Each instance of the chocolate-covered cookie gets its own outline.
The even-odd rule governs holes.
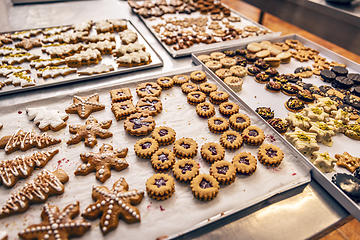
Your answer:
[[[360,74],[356,73],[351,73],[347,74],[347,77],[354,82],[355,85],[360,85]]]
[[[255,75],[261,72],[261,69],[257,67],[253,66],[251,66],[247,68],[247,71],[249,75]]]
[[[266,60],[260,59],[256,60],[254,63],[255,67],[257,67],[263,70],[264,70],[268,69],[270,65],[269,64],[264,61]]]
[[[348,72],[348,71],[345,67],[339,66],[335,66],[330,70],[336,74],[336,76],[347,76]]]
[[[332,178],[332,182],[336,185],[346,194],[352,199],[357,202],[360,201],[360,180],[351,175],[343,173],[336,173]]]
[[[324,81],[325,82],[329,82],[329,83],[335,80],[336,76],[337,76],[333,71],[326,69],[320,71],[320,79]]]
[[[265,73],[270,75],[270,77],[274,77],[278,75],[279,75],[279,73],[275,68],[271,67],[267,69],[266,69]]]
[[[300,81],[301,83],[302,79],[300,76],[293,74],[289,73],[291,74],[284,74],[284,77],[289,81],[287,82],[295,83],[299,81]]]
[[[334,81],[330,84],[335,88],[338,88],[346,90],[350,89],[354,84],[354,82],[350,79],[344,76],[338,76],[340,77],[336,77]]]
[[[358,110],[360,110],[360,100],[354,96],[352,95],[346,95],[343,100],[345,101],[343,102],[353,107]]]
[[[358,87],[354,87],[351,92],[353,92],[351,93],[357,96],[360,97],[360,86],[356,86]]]

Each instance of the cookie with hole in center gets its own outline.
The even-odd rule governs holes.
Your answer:
[[[196,105],[205,101],[206,99],[206,94],[200,91],[192,91],[194,92],[190,92],[187,96],[187,102],[192,105]]]
[[[158,142],[155,139],[151,138],[143,138],[136,142],[136,143],[134,146],[134,150],[137,156],[141,157],[142,158],[151,158],[151,157],[159,148]]]
[[[265,138],[265,135],[263,131],[259,127],[251,125],[244,130],[242,134],[242,137],[245,143],[250,145],[257,146],[262,144]]]
[[[284,155],[281,149],[275,145],[271,144],[263,144],[265,145],[261,145],[258,150],[258,158],[260,162],[261,163],[267,166],[271,166],[272,167],[280,165],[280,164],[284,157]]]
[[[218,181],[212,176],[208,174],[200,174],[202,175],[197,175],[191,182],[190,186],[193,194],[197,199],[204,201],[209,201],[214,199],[217,195],[220,187]]]
[[[181,85],[181,89],[183,93],[187,94],[191,92],[197,91],[199,90],[197,85],[193,83],[187,82],[189,83],[185,83]]]
[[[239,112],[239,107],[236,103],[230,102],[225,102],[219,105],[219,111],[222,115],[226,117],[230,117],[230,116]]]
[[[172,169],[174,176],[177,180],[181,182],[190,183],[190,182],[193,178],[199,174],[199,167],[198,163],[194,160],[190,158],[186,158],[176,161]]]
[[[242,131],[249,126],[250,126],[251,122],[250,118],[247,115],[239,113],[237,114],[233,114],[229,119],[230,127],[235,130],[238,131]]]
[[[159,78],[158,78],[156,82],[163,90],[170,89],[174,84],[174,80],[172,78],[168,77],[161,77]]]
[[[210,118],[208,121],[208,127],[211,132],[216,133],[222,133],[226,131],[229,127],[229,122],[225,119],[221,117],[215,117],[217,116]]]
[[[153,132],[152,133],[152,137],[158,142],[160,146],[164,146],[172,144],[175,140],[176,136],[176,132],[172,128],[165,126],[160,126],[156,128],[155,128]]]
[[[212,103],[206,102],[205,102],[198,104],[196,107],[196,112],[199,116],[203,118],[207,118],[211,117],[215,115],[215,108]]]
[[[173,149],[175,156],[179,158],[191,158],[197,155],[198,143],[197,145],[196,141],[191,138],[181,138],[177,140],[176,140],[174,144]]]
[[[256,159],[251,153],[247,152],[243,152],[239,153],[233,157],[232,162],[238,174],[246,174],[250,175],[254,173],[256,171],[257,167],[257,161]]]
[[[215,91],[210,93],[210,99],[209,97],[210,102],[214,104],[219,105],[224,102],[228,101],[229,96],[228,93],[227,93],[223,91]]]
[[[211,175],[220,183],[218,184],[228,185],[234,182],[236,177],[236,171],[234,165],[230,162],[222,160],[220,161],[218,161],[212,164],[210,168],[210,175]]]
[[[158,172],[161,172],[169,170],[175,162],[175,156],[172,151],[166,148],[164,148],[157,150],[151,157],[151,163],[154,170]]]
[[[202,85],[201,83],[199,87],[200,91],[201,91],[207,95],[208,95],[212,92],[216,91],[217,90],[217,86],[215,84],[209,83],[202,83]]]
[[[152,131],[155,127],[155,121],[153,117],[147,113],[145,112],[141,112],[143,113],[136,113],[129,116],[124,122],[124,127],[125,131],[131,135],[137,136],[146,135]]]
[[[188,82],[189,82],[189,76],[185,75],[176,75],[172,78],[173,80],[175,85],[180,86],[185,83]]]
[[[205,72],[203,71],[195,71],[190,73],[190,80],[195,83],[203,83],[207,81]]]
[[[173,178],[169,175],[162,173],[157,173],[152,176],[147,180],[146,185],[146,189],[149,196],[154,199],[159,200],[163,200],[167,199],[172,196],[172,195],[175,191],[175,182]]]
[[[205,143],[201,148],[201,152],[200,152],[202,157],[206,162],[213,163],[217,161],[223,160],[225,155],[225,151],[223,147],[220,144],[212,142],[207,142],[209,143]]]
[[[223,133],[220,138],[220,144],[225,148],[230,150],[234,150],[238,149],[242,146],[243,142],[243,139],[239,133],[235,131],[230,130]]]

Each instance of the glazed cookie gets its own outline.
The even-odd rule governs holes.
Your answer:
[[[86,97],[80,97],[75,95],[73,98],[73,104],[71,105],[67,108],[65,110],[66,113],[77,113],[82,119],[86,119],[91,113],[95,111],[99,111],[105,109],[105,105],[99,103],[99,95],[100,94],[96,93]]]
[[[132,100],[124,100],[126,101],[118,102],[112,102],[111,105],[112,106],[111,109],[117,121],[119,121],[126,118],[132,114],[136,113],[137,110],[136,109],[132,102]]]
[[[230,67],[230,70],[234,76],[241,78],[245,77],[247,74],[246,68],[242,66],[237,65],[235,66]]]
[[[250,126],[251,122],[250,118],[247,115],[239,113],[237,114],[233,114],[229,119],[230,127],[235,130],[238,131],[242,131],[246,128]]]
[[[233,157],[232,162],[237,172],[238,173],[242,174],[246,174],[250,175],[254,173],[256,171],[257,167],[257,161],[255,157],[248,152],[241,152]]]
[[[257,67],[253,66],[251,66],[247,68],[247,73],[250,75],[254,76],[262,71],[261,70],[261,69]]]
[[[295,127],[295,131],[291,132],[285,133],[285,139],[289,141],[294,147],[304,155],[310,154],[308,155],[310,155],[314,152],[319,150],[319,147],[317,143],[316,138],[317,134],[315,133],[306,132],[297,127]]]
[[[255,75],[254,80],[259,83],[268,83],[266,82],[270,81],[270,75],[269,75],[265,73],[259,73]]]
[[[304,103],[298,99],[293,97],[292,97],[288,99],[284,104],[287,110],[291,111],[292,112],[296,112],[294,113],[302,111],[305,107]]]
[[[208,174],[202,174],[197,176],[191,181],[191,185],[190,185],[193,195],[198,199],[204,201],[209,201],[214,199],[217,195],[220,187],[218,182],[215,178]]]
[[[259,117],[261,117],[266,120],[273,119],[274,117],[274,112],[271,108],[267,107],[260,107],[256,108],[255,112],[261,116]]]
[[[137,156],[141,157],[142,158],[151,158],[151,157],[159,148],[158,142],[155,139],[151,138],[143,138],[136,142],[136,143],[134,146],[134,150]]]
[[[198,104],[196,107],[196,112],[200,117],[205,118],[209,118],[215,115],[215,108],[212,103],[206,102],[205,102]]]
[[[242,90],[242,86],[244,82],[243,81],[241,78],[232,76],[230,77],[226,77],[224,80],[224,81],[233,91],[238,92]]]
[[[147,82],[137,85],[136,90],[137,95],[141,98],[149,96],[150,97],[156,97],[160,96],[162,88],[156,83],[152,82]]]
[[[147,180],[146,185],[146,189],[149,196],[154,199],[159,200],[163,200],[167,199],[172,196],[172,195],[175,191],[175,182],[173,178],[169,175],[162,173],[158,173],[156,174],[155,174]]]
[[[308,90],[302,89],[302,90],[300,89],[297,94],[296,97],[300,100],[307,104],[312,103],[315,101],[315,98],[313,94]]]
[[[151,157],[151,163],[154,170],[160,172],[170,169],[175,162],[175,156],[171,150],[164,148],[162,148],[155,152]]]
[[[316,152],[315,152],[312,154],[314,159],[312,160],[311,160],[315,167],[316,166],[321,172],[325,173],[328,173],[334,171],[334,167],[336,162],[337,162],[337,159],[330,157],[329,153],[325,151],[324,153]]]
[[[265,84],[265,89],[270,92],[277,93],[281,91],[281,85],[280,83],[276,81],[271,80],[269,81]]]
[[[233,58],[229,57],[225,57],[225,58],[220,59],[220,62],[224,68],[230,68],[236,65],[237,61]]]
[[[205,72],[203,71],[193,71],[195,72],[191,72],[190,76],[190,80],[195,83],[202,83],[207,81]]]
[[[262,144],[265,138],[265,134],[264,133],[259,127],[253,126],[251,125],[244,130],[242,134],[242,138],[243,138],[245,143],[250,145],[257,146]]]
[[[225,155],[225,151],[223,147],[217,143],[211,142],[207,142],[209,143],[205,143],[201,148],[201,155],[202,157],[206,162],[213,163],[217,161],[223,160]]]
[[[174,176],[177,180],[181,182],[190,183],[190,182],[193,178],[199,174],[199,167],[198,163],[194,160],[189,158],[183,158],[185,159],[181,159],[176,162],[175,163],[172,169]]]
[[[137,136],[146,135],[152,131],[155,127],[155,122],[154,118],[146,113],[142,112],[144,113],[136,113],[129,116],[124,122],[124,127],[125,131],[131,135]]]
[[[225,102],[219,105],[219,111],[222,115],[226,117],[230,117],[230,116],[239,112],[239,107],[236,103],[230,102]]]
[[[207,96],[208,95],[212,92],[216,91],[217,90],[217,86],[215,84],[209,83],[201,83],[199,87],[200,91],[204,92]]]
[[[191,158],[197,155],[198,143],[197,145],[196,141],[191,138],[181,138],[177,140],[176,140],[174,144],[173,149],[175,156],[179,158]]]
[[[224,102],[228,101],[229,96],[228,93],[227,93],[223,91],[215,91],[210,93],[210,99],[209,97],[210,102],[214,104],[219,105]]]
[[[214,72],[222,68],[222,64],[218,61],[209,61],[205,63],[205,66],[209,68],[210,70]]]
[[[174,80],[172,78],[168,77],[161,77],[157,79],[156,83],[164,90],[168,89],[172,87],[173,87],[174,83]]]
[[[152,133],[152,138],[153,138],[158,142],[160,146],[164,146],[172,144],[175,140],[176,136],[176,132],[172,128],[165,126],[160,126],[156,128],[155,128],[153,132]]]
[[[213,117],[208,120],[208,127],[211,132],[216,133],[222,133],[228,130],[229,126],[229,122],[225,119],[221,117]]]
[[[193,83],[188,82],[186,83],[185,83],[181,85],[181,89],[183,93],[187,94],[191,92],[197,91],[199,90],[197,85]]]
[[[360,125],[358,124],[352,124],[348,125],[346,132],[345,130],[345,135],[350,138],[356,140],[360,140]]]
[[[35,125],[37,125],[41,131],[47,131],[51,129],[53,131],[58,131],[63,128],[67,125],[65,121],[70,117],[66,113],[61,113],[57,110],[53,109],[48,109],[45,107],[40,107],[38,108],[26,108],[26,111],[28,115],[28,119],[34,121]]]
[[[282,84],[281,87],[281,92],[289,96],[296,96],[299,90],[299,88],[295,85],[291,83],[285,83],[287,84]]]
[[[198,91],[192,91],[194,92],[190,92],[187,96],[187,102],[192,105],[196,105],[205,101],[206,99],[206,94],[202,93],[204,92]]]
[[[218,161],[212,164],[210,168],[210,175],[211,175],[215,178],[216,178],[219,183],[219,184],[228,185],[234,182],[236,177],[236,171],[234,165],[230,162],[222,160],[223,161]]]
[[[259,147],[258,154],[258,158],[261,163],[267,166],[271,166],[272,167],[280,165],[280,164],[284,157],[284,155],[281,149],[275,145],[271,144],[264,144]]]
[[[223,133],[220,138],[220,144],[227,149],[231,150],[235,150],[240,148],[241,147],[243,143],[243,139],[239,133],[235,131],[230,130]]]
[[[158,114],[162,111],[162,104],[160,100],[156,97],[143,97],[137,102],[136,107],[137,112],[146,112],[150,115],[152,116],[156,116]]]

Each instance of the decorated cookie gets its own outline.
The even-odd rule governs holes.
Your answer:
[[[360,167],[360,159],[359,157],[355,157],[351,155],[347,152],[345,152],[341,155],[342,154],[335,154],[335,157],[337,160],[336,164],[341,167],[343,167],[347,168],[350,172],[354,173],[357,168]]]
[[[186,158],[176,161],[172,169],[174,176],[178,181],[189,183],[193,178],[199,174],[199,167],[198,162],[197,164],[195,160],[189,158]]]
[[[210,168],[210,175],[214,177],[220,183],[218,184],[228,185],[234,182],[236,177],[236,171],[234,166],[233,163],[227,161],[221,160],[222,161],[217,161],[212,164]]]
[[[85,141],[85,146],[92,147],[94,147],[97,143],[97,137],[104,138],[104,139],[113,136],[113,134],[109,131],[105,129],[107,129],[111,127],[112,121],[110,120],[99,123],[96,119],[91,116],[86,120],[85,125],[69,125],[69,132],[75,135],[70,138],[66,143],[69,145],[73,144],[77,144],[83,140]]]
[[[125,131],[131,135],[137,136],[146,135],[152,131],[155,127],[155,122],[154,118],[147,113],[145,112],[141,112],[143,113],[136,113],[129,116],[124,122],[124,127]]]
[[[216,117],[211,117],[208,121],[208,127],[211,132],[216,133],[222,133],[229,129],[229,122],[225,119],[221,117],[218,117],[214,116]]]
[[[120,46],[120,48],[114,50],[113,52],[113,56],[116,57],[120,57],[125,55],[126,54],[132,53],[134,52],[145,51],[146,49],[145,45],[137,42],[133,43],[131,43],[127,45],[124,45]]]
[[[98,153],[89,152],[80,154],[80,157],[84,163],[80,165],[74,173],[76,176],[79,175],[85,176],[94,171],[96,172],[96,178],[103,183],[110,177],[111,177],[111,173],[110,169],[112,168],[117,171],[121,171],[129,166],[125,159],[127,154],[128,150],[127,148],[120,148],[113,150],[112,146],[104,143],[100,148]]]
[[[271,108],[267,107],[259,107],[255,110],[260,116],[261,117],[266,120],[273,119],[274,117],[274,112]]]
[[[226,117],[230,117],[230,116],[239,112],[239,107],[236,103],[230,102],[225,102],[219,105],[219,111],[222,115]]]
[[[136,91],[137,94],[140,98],[145,97],[156,97],[160,96],[162,88],[156,83],[154,82],[146,82],[138,85],[137,84]]]
[[[188,93],[187,98],[187,102],[192,105],[196,105],[205,101],[206,99],[206,94],[202,93],[204,92],[198,91],[195,91]]]
[[[128,88],[119,88],[121,89],[116,89],[112,90],[109,92],[112,100],[112,102],[122,102],[126,100],[130,100],[132,99],[132,95],[130,89]]]
[[[111,33],[107,32],[109,33],[101,33],[96,35],[84,36],[82,38],[85,43],[92,42],[96,42],[108,40],[109,41],[115,41],[115,35]]]
[[[162,173],[159,173],[155,174],[147,180],[146,185],[146,189],[149,196],[154,199],[159,200],[163,200],[167,199],[172,196],[172,195],[175,191],[175,183],[174,179],[170,176],[166,174]]]
[[[294,113],[302,111],[305,107],[304,103],[298,99],[293,97],[292,97],[288,99],[284,104],[287,110],[291,111],[292,112],[296,112]]]
[[[156,82],[163,90],[168,89],[172,87],[173,87],[174,83],[174,80],[172,78],[168,77],[161,77],[159,78],[158,78]]]
[[[320,142],[327,146],[331,147],[333,143],[332,138],[332,137],[336,135],[336,134],[334,131],[334,127],[323,122],[311,122],[310,124],[311,126],[309,130],[309,132],[312,132],[317,134],[316,140],[319,142]]]
[[[285,119],[289,124],[290,128],[293,130],[297,127],[305,131],[307,131],[310,127],[310,118],[309,118],[305,116],[301,114],[303,113],[288,113],[288,117],[285,118]]]
[[[7,79],[5,80],[5,84],[12,84],[15,86],[28,87],[37,85],[35,79],[28,75],[26,71],[21,71],[23,72],[15,72],[7,75]]]
[[[204,160],[210,163],[213,163],[217,161],[223,160],[225,155],[225,151],[223,147],[220,144],[212,142],[207,142],[209,143],[205,143],[201,148],[201,155]]]
[[[247,127],[243,132],[242,135],[241,135],[245,143],[250,145],[257,146],[262,144],[265,138],[265,135],[263,131],[259,127],[251,125],[252,126]]]
[[[123,44],[128,45],[128,44],[136,42],[136,41],[138,37],[137,38],[137,33],[134,32],[130,29],[126,29],[128,30],[125,30],[119,33],[120,38]]]
[[[79,67],[87,65],[96,64],[102,59],[100,51],[96,49],[87,49],[73,55],[65,58],[65,60],[66,64],[70,67]]]
[[[75,95],[73,99],[73,104],[68,107],[65,111],[65,112],[70,113],[77,113],[82,119],[86,119],[91,113],[95,111],[99,111],[105,109],[105,105],[99,103],[99,95],[100,94],[96,93],[86,97],[80,97]]]
[[[94,50],[95,49],[99,50],[101,54],[112,54],[114,48],[115,49],[116,47],[116,43],[114,41],[110,41],[107,40],[103,41],[99,41],[95,43],[89,43],[88,45],[84,45],[85,50],[86,49],[90,49]]]
[[[258,158],[261,163],[265,165],[270,166],[272,167],[277,166],[280,164],[284,157],[284,155],[281,149],[275,145],[271,144],[264,144],[259,147],[258,154]]]
[[[56,44],[44,45],[42,48],[42,52],[44,52],[48,54],[52,58],[60,58],[64,59],[67,57],[74,55],[75,53],[79,53],[83,48],[83,44],[79,43],[77,44]]]
[[[24,212],[29,208],[31,203],[41,203],[46,201],[50,196],[55,195],[62,194],[64,191],[64,187],[63,183],[67,182],[69,178],[67,174],[61,169],[59,169],[53,172],[43,169],[32,181],[28,181],[23,188],[17,190],[17,191],[12,193],[7,201],[0,211],[0,219],[9,216]]]
[[[30,62],[31,61],[40,58],[40,56],[38,55],[33,54],[29,53],[24,53],[20,54],[20,53],[18,54],[11,54],[7,55],[2,58],[2,64],[6,63],[12,65],[16,63],[22,63],[26,61]]]
[[[313,159],[311,160],[315,167],[316,166],[321,172],[325,173],[328,173],[334,171],[334,167],[336,162],[337,162],[337,159],[330,157],[329,153],[325,151],[324,153],[316,152],[313,153]]]
[[[304,108],[304,112],[303,110],[304,115],[311,119],[313,121],[319,121],[324,122],[327,117],[328,119],[329,115],[322,109],[324,108],[318,107],[313,107],[311,108]]]
[[[314,152],[319,150],[319,147],[317,143],[316,138],[317,134],[315,133],[306,132],[297,127],[295,127],[295,131],[291,132],[285,133],[285,139],[289,141],[294,147],[304,155],[310,155]]]
[[[134,146],[134,150],[137,156],[138,156],[142,158],[151,158],[151,157],[159,148],[158,142],[152,138],[143,138],[136,142],[136,143]]]
[[[209,101],[210,99],[210,102],[214,104],[219,105],[224,102],[228,101],[229,96],[228,93],[227,93],[223,91],[213,91],[215,92],[211,92],[209,96],[210,96]]]
[[[332,178],[332,182],[338,187],[347,195],[352,199],[357,202],[359,202],[360,200],[360,180],[357,178],[351,175],[344,173],[336,173]]]
[[[57,110],[52,110],[48,109],[45,107],[40,107],[38,108],[27,108],[26,111],[28,115],[29,120],[33,120],[36,126],[37,125],[41,131],[47,131],[50,129],[54,131],[57,131],[67,126],[66,125],[65,121],[68,119],[68,115],[64,113],[61,113]]]
[[[203,83],[207,81],[205,72],[201,71],[193,71],[195,72],[191,72],[190,76],[190,80],[195,83]],[[212,88],[214,88],[213,86]]]
[[[78,201],[69,205],[68,205],[60,212],[58,206],[45,204],[41,216],[43,220],[40,224],[33,224],[29,226],[18,234],[21,239],[49,239],[66,240],[72,237],[80,237],[86,233],[91,227],[91,223],[88,223],[81,219],[77,220],[73,220],[79,213],[79,203]]]
[[[148,96],[142,98],[137,102],[136,107],[137,112],[146,112],[150,115],[152,116],[156,116],[158,114],[162,111],[162,105],[161,100],[156,97]]]
[[[4,47],[0,47],[0,56],[2,55],[4,56],[12,54],[16,55],[17,54],[23,54],[27,52],[26,50],[18,48],[14,48],[6,46],[2,46]]]
[[[289,124],[286,119],[280,118],[274,118],[267,121],[274,129],[282,135],[288,130]]]
[[[350,124],[349,126],[348,124],[347,131],[346,129],[345,134],[346,136],[355,140],[360,140],[360,125],[358,124]]]
[[[257,167],[257,161],[255,157],[248,152],[241,152],[239,153],[233,157],[232,162],[237,172],[237,173],[244,174],[248,174],[248,175],[252,174],[256,171]]]
[[[164,146],[172,144],[175,140],[176,138],[176,132],[172,128],[165,126],[160,126],[155,128],[151,135],[159,144],[160,146]]]
[[[18,41],[15,45],[15,47],[20,48],[24,48],[25,50],[29,50],[33,48],[34,47],[41,47],[42,45],[41,40],[37,38],[34,38],[28,39],[25,38],[23,39],[19,42]]]
[[[132,114],[136,113],[137,110],[136,109],[132,102],[131,98],[130,100],[127,100],[119,102],[112,102],[111,105],[112,106],[111,109],[116,118],[117,121],[119,121],[126,118]]]
[[[42,59],[39,58],[39,59],[32,60],[30,63],[30,66],[35,68],[36,69],[44,68],[50,66],[57,66],[65,63],[65,60],[60,58]]]
[[[175,156],[179,158],[192,158],[197,155],[198,143],[197,145],[196,141],[191,138],[181,138],[177,140],[176,140],[174,144],[173,149]]]
[[[89,205],[86,209],[81,215],[87,219],[94,220],[101,217],[100,224],[100,229],[103,235],[105,235],[116,228],[118,225],[119,218],[121,218],[127,223],[131,223],[140,222],[140,212],[137,208],[133,206],[138,204],[141,202],[144,195],[144,191],[140,190],[129,190],[128,191],[129,187],[125,179],[121,177],[121,178],[114,183],[112,189],[110,190],[105,186],[93,186],[92,191],[92,197],[96,202]]]
[[[206,102],[202,102],[196,106],[196,112],[199,116],[203,118],[207,118],[211,117],[215,115],[215,108],[212,103]]]
[[[173,80],[175,85],[180,86],[185,83],[190,81],[188,80],[190,79],[189,76],[185,75],[176,75],[172,78]]]
[[[243,139],[239,133],[235,131],[230,130],[223,133],[220,138],[220,144],[225,148],[230,150],[234,150],[238,149],[242,146],[243,142]]]
[[[31,73],[31,70],[27,68],[24,68],[20,66],[15,66],[4,64],[2,65],[0,65],[0,76],[6,77],[8,75],[13,73],[22,72]]]
[[[119,67],[132,67],[137,66],[146,65],[152,62],[151,58],[151,54],[147,52],[145,52],[141,50],[141,51],[129,53],[116,59],[116,63],[117,63]]]
[[[157,150],[151,157],[151,163],[154,170],[160,172],[166,171],[170,169],[175,162],[175,156],[172,151],[166,148],[164,148]]]
[[[183,93],[187,94],[191,92],[197,91],[199,90],[197,85],[193,83],[189,82],[185,83],[181,85],[181,89]]]
[[[220,187],[218,181],[212,176],[208,174],[201,174],[192,179],[190,187],[191,187],[192,192],[197,199],[204,201],[209,201],[214,199],[217,195]]]
[[[77,71],[79,75],[91,75],[96,74],[107,73],[115,70],[113,66],[111,65],[103,64],[94,67],[86,68],[87,69]]]

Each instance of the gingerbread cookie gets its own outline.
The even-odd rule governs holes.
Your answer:
[[[175,85],[180,86],[185,83],[190,81],[188,80],[190,79],[189,76],[185,75],[176,75],[172,78],[173,80]]]
[[[137,136],[146,135],[152,131],[155,127],[155,122],[154,118],[147,113],[145,112],[141,112],[143,113],[136,113],[129,116],[124,122],[124,127],[125,131],[131,135]]]
[[[79,67],[87,65],[96,64],[97,64],[102,60],[101,53],[99,50],[95,49],[90,49],[89,47],[89,49],[81,51],[81,52],[65,58],[65,60],[66,64],[70,67]]]
[[[217,161],[223,160],[225,155],[225,151],[223,147],[217,143],[211,142],[207,142],[209,143],[205,143],[201,148],[201,155],[204,160],[210,163],[213,163]]]
[[[122,88],[120,89],[116,89],[112,90],[109,92],[112,100],[112,102],[122,102],[126,100],[130,100],[132,99],[132,95],[130,89],[128,88]]]
[[[204,201],[209,201],[214,199],[217,195],[220,187],[218,181],[212,176],[208,174],[201,174],[192,179],[191,184],[190,186],[193,194],[197,199]]]
[[[227,161],[221,160],[222,161],[218,161],[212,164],[210,168],[210,175],[214,177],[219,183],[219,184],[228,185],[234,182],[236,177],[236,171],[234,166],[233,163]]]
[[[60,58],[42,59],[39,58],[39,59],[32,60],[30,63],[30,66],[35,68],[36,69],[44,68],[50,66],[57,66],[65,63],[65,60]]]
[[[119,121],[126,118],[132,114],[136,113],[137,110],[136,109],[132,102],[132,100],[124,100],[126,101],[116,102],[112,102],[111,105],[112,106],[111,109],[116,118],[117,121]]]
[[[198,162],[197,164],[195,160],[189,158],[186,158],[176,161],[172,169],[174,176],[177,180],[182,182],[189,183],[193,178],[199,174],[199,167]]]
[[[245,143],[251,145],[255,146],[260,145],[262,144],[265,138],[265,134],[264,133],[259,127],[252,125],[243,130],[242,137],[243,138]]]
[[[172,87],[173,87],[174,83],[174,80],[172,78],[168,77],[161,77],[159,78],[158,78],[156,82],[163,90],[168,89]]]
[[[275,145],[271,144],[264,144],[260,146],[258,152],[258,158],[261,163],[267,166],[271,166],[272,167],[280,165],[280,164],[284,157],[284,155],[281,149]]]
[[[29,75],[28,75],[26,71],[21,71],[23,72],[14,72],[8,75],[7,74],[7,78],[4,83],[7,84],[12,84],[15,86],[27,87],[36,85],[36,80]]]
[[[136,107],[137,112],[146,112],[150,115],[152,116],[156,116],[158,114],[162,111],[162,104],[160,100],[156,97],[147,96],[142,98],[137,102]]]
[[[107,73],[115,70],[113,66],[111,65],[103,64],[98,66],[85,68],[87,69],[77,71],[78,74],[81,75],[91,75],[96,74]]]
[[[147,180],[146,185],[146,189],[149,196],[154,199],[159,200],[163,200],[167,199],[172,196],[172,195],[175,191],[175,183],[174,179],[170,176],[166,174],[162,173],[159,173],[155,174]]]
[[[228,93],[227,93],[223,91],[215,91],[210,93],[210,97],[209,99],[211,103],[219,105],[224,102],[228,101],[229,96]]]
[[[116,63],[117,63],[119,67],[132,67],[137,66],[146,65],[152,62],[151,56],[150,53],[146,52],[145,52],[141,50],[141,51],[129,53],[116,59]]]
[[[174,144],[173,149],[175,156],[179,158],[191,158],[197,155],[198,143],[197,145],[196,141],[191,138],[181,138],[177,140],[176,140]]]
[[[254,173],[256,171],[257,167],[257,161],[255,157],[248,152],[242,152],[240,153],[239,153],[233,157],[232,162],[237,172],[238,173],[242,174],[246,174],[250,175]]]
[[[156,83],[154,82],[146,82],[138,85],[137,84],[136,91],[137,95],[141,98],[146,97],[156,97],[160,96],[162,88]]]
[[[33,48],[34,47],[41,47],[42,45],[41,41],[39,41],[41,40],[37,38],[33,38],[29,39],[25,38],[20,41],[22,42],[17,42],[15,45],[15,47],[19,48],[23,48],[28,51],[29,50]]]
[[[65,111],[67,113],[77,113],[82,119],[86,119],[91,113],[95,111],[99,111],[105,109],[105,105],[99,103],[99,95],[100,94],[96,93],[86,97],[80,97],[75,95],[73,99],[73,104],[68,107]]]
[[[97,140],[96,137],[105,138],[103,139],[108,138],[113,136],[113,134],[109,131],[105,129],[111,128],[110,127],[112,123],[112,120],[104,121],[98,124],[98,120],[97,120],[91,116],[90,116],[85,123],[85,125],[69,125],[69,132],[75,135],[70,138],[66,143],[69,145],[73,144],[77,144],[83,140],[85,141],[85,146],[92,147],[93,147],[97,144]]]
[[[166,148],[162,148],[155,152],[151,157],[151,163],[154,170],[160,172],[166,171],[170,169],[175,162],[175,156],[172,151]]]
[[[57,110],[52,110],[45,107],[41,107],[37,108],[27,108],[26,111],[28,115],[29,120],[33,120],[36,126],[37,125],[41,131],[47,131],[50,129],[53,131],[58,131],[63,128],[67,126],[66,125],[65,121],[69,118],[67,114],[63,113],[61,113]]]
[[[63,67],[52,66],[48,66],[42,69],[38,69],[37,74],[38,77],[42,77],[44,79],[51,78],[49,77],[54,78],[60,76],[66,76],[72,73],[76,73],[77,71],[77,69],[75,68]]]
[[[359,167],[360,167],[360,159],[359,157],[355,157],[351,155],[347,152],[345,152],[341,155],[339,154],[335,154],[335,157],[337,160],[336,164],[341,167],[346,167],[350,172],[354,173],[355,170]]]
[[[207,118],[211,117],[215,115],[215,109],[212,103],[204,102],[199,104],[196,107],[196,112],[199,116],[203,118]]]
[[[175,141],[176,133],[172,128],[164,126],[160,126],[160,127],[155,128],[153,132],[152,133],[152,137],[158,142],[160,146],[163,145],[169,145],[173,143]]]
[[[38,55],[33,54],[29,53],[19,53],[17,54],[11,54],[7,55],[2,58],[2,64],[6,63],[12,65],[16,63],[20,64],[21,63],[25,62],[25,61],[29,62],[36,59],[40,58],[40,56]]]
[[[130,45],[124,45],[120,46],[120,48],[114,50],[113,52],[113,56],[116,57],[120,57],[125,55],[126,54],[132,53],[134,52],[145,51],[146,49],[145,45],[137,42],[133,43],[128,44]]]
[[[140,222],[140,212],[137,208],[133,206],[138,204],[141,202],[144,195],[144,191],[140,190],[129,190],[128,191],[129,187],[125,179],[121,177],[121,178],[114,183],[111,190],[104,186],[93,186],[92,193],[92,197],[96,202],[89,205],[86,209],[81,215],[86,218],[91,220],[95,220],[96,218],[101,217],[100,224],[100,229],[103,235],[105,235],[116,228],[120,217],[127,223],[131,223]]]

